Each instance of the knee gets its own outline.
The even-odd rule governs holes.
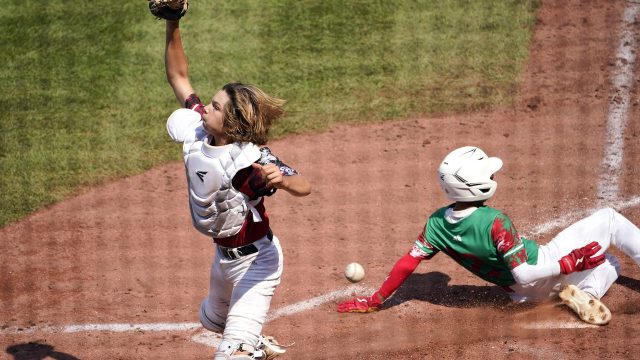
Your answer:
[[[607,261],[594,270],[593,274],[598,277],[597,282],[586,288],[584,290],[592,295],[597,299],[601,299],[620,275],[620,264],[618,260],[615,256],[609,254],[605,254]]]
[[[615,276],[616,278],[620,275],[621,271],[621,265],[618,259],[613,255],[607,253],[605,256],[608,261],[613,267],[615,271]]]
[[[616,226],[617,220],[622,215],[612,208],[607,207],[597,211],[594,215],[595,219],[595,223],[600,224],[602,226],[606,226],[611,234],[615,233],[617,225]]]
[[[599,217],[604,219],[608,219],[609,221],[613,221],[615,217],[620,215],[617,211],[610,207],[606,207],[596,211],[595,215]]]
[[[225,324],[225,320],[211,314],[206,311],[208,303],[206,299],[201,303],[200,312],[200,317],[199,315],[200,322],[203,326],[205,328],[210,331],[221,333],[224,331]]]

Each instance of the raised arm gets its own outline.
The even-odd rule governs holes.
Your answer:
[[[179,21],[166,20],[166,36],[165,59],[165,66],[167,79],[174,92],[177,99],[181,106],[184,106],[186,100],[194,91],[190,83],[188,76],[188,63],[186,55],[184,51],[180,34]]]

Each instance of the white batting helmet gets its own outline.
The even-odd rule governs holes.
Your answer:
[[[478,148],[473,146],[466,146],[457,149],[448,154],[438,168],[438,172],[440,183],[448,198],[458,202],[471,202],[487,200],[493,196],[497,187],[497,183],[491,179],[492,175],[498,171],[503,165],[502,160],[496,157],[488,157],[485,152]]]

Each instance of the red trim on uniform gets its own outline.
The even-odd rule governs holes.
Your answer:
[[[492,238],[497,250],[503,254],[510,250],[514,245],[516,240],[513,238],[518,236],[518,234],[511,231],[511,229],[507,229],[505,228],[503,219],[497,217],[494,221],[492,226],[491,233]]]
[[[257,222],[253,222],[253,214],[249,212],[241,229],[240,232],[235,235],[225,238],[215,238],[214,241],[218,245],[226,247],[236,247],[246,245],[256,241],[267,235],[269,230],[269,219],[264,206],[264,199],[262,199],[256,207],[263,221]]]
[[[185,101],[185,103],[184,107],[200,113],[202,116],[204,108],[204,105],[198,96],[194,93],[190,95],[189,95]]]
[[[258,240],[267,235],[269,228],[269,219],[264,204],[264,198],[255,207],[263,221],[257,222],[253,222],[253,215],[250,211],[239,233],[235,235],[225,238],[220,238],[214,239],[215,243],[225,247],[236,247],[248,244]],[[260,172],[252,167],[248,167],[238,171],[232,180],[233,187],[246,195],[252,200],[259,198],[261,196],[257,192],[267,185],[263,181],[256,184],[256,175]]]

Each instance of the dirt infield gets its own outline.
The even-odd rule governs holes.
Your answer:
[[[456,147],[473,144],[506,161],[496,179],[500,187],[489,205],[506,210],[521,233],[545,243],[563,227],[594,208],[613,206],[635,223],[640,225],[639,141],[640,128],[637,86],[639,69],[620,56],[620,49],[634,50],[635,42],[620,39],[624,32],[640,38],[639,20],[624,21],[625,9],[640,5],[625,1],[542,1],[529,60],[516,106],[495,112],[417,119],[366,126],[337,126],[321,134],[296,136],[269,144],[273,151],[302,172],[315,186],[311,196],[299,199],[282,193],[266,201],[273,229],[282,242],[286,265],[265,331],[285,343],[296,342],[282,359],[636,359],[640,350],[640,269],[619,251],[623,275],[603,299],[614,315],[608,327],[587,327],[565,308],[551,304],[529,307],[514,307],[500,289],[473,276],[442,254],[423,264],[385,305],[385,311],[366,315],[335,313],[335,305],[352,292],[341,271],[351,261],[361,262],[368,272],[360,291],[377,288],[398,258],[408,251],[431,211],[446,203],[434,173],[441,158]],[[0,359],[211,359],[213,352],[197,323],[199,302],[207,293],[212,244],[191,227],[182,163],[175,163],[95,189],[90,189],[0,230]],[[629,119],[616,134],[611,114],[621,110]],[[621,162],[619,168],[603,162],[609,150]],[[632,76],[629,84],[615,84],[616,76]]]

